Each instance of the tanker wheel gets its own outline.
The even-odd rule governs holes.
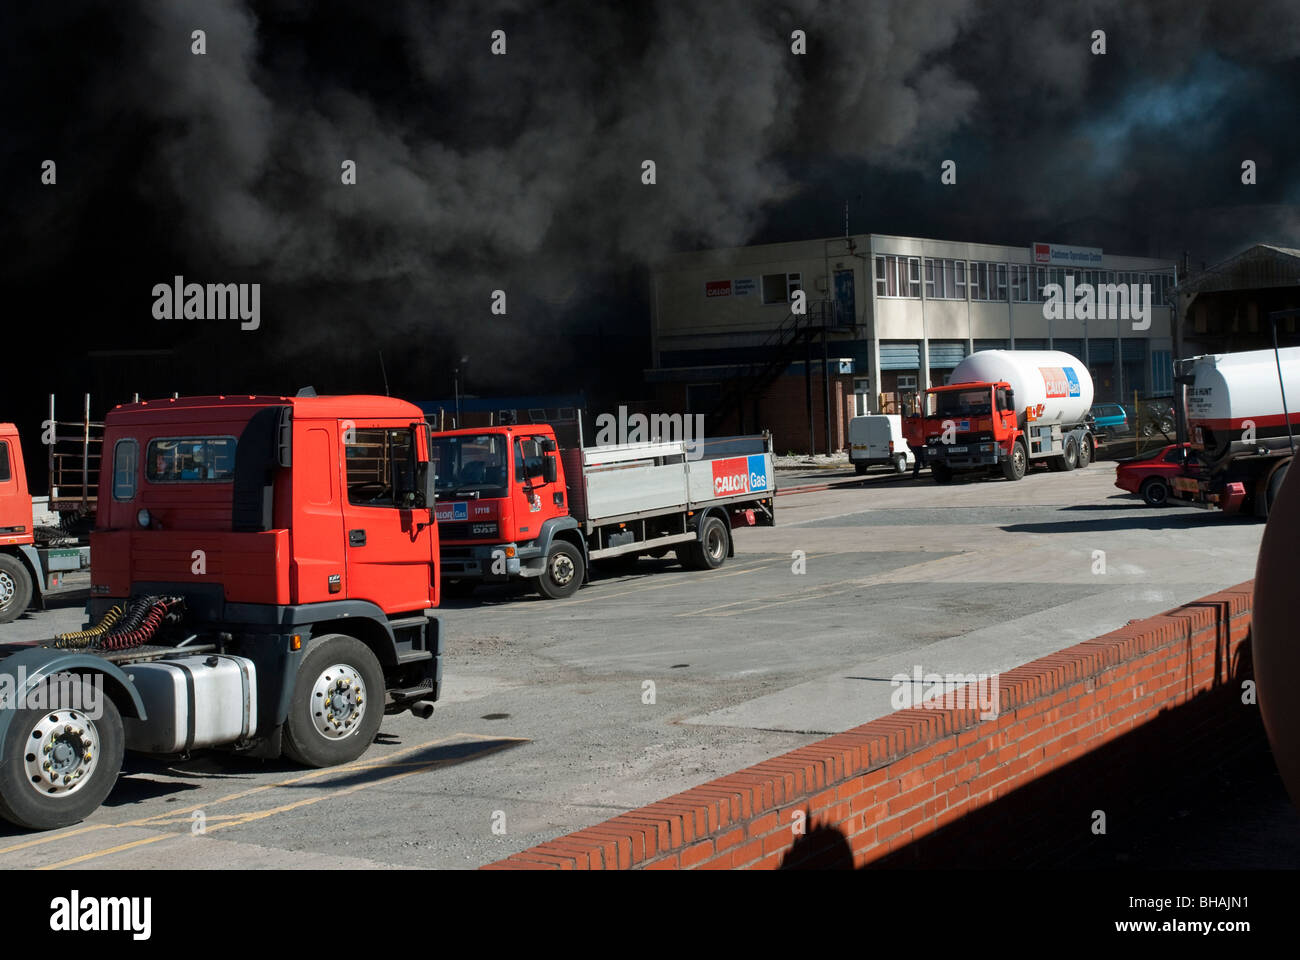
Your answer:
[[[0,623],[8,623],[18,618],[28,608],[32,597],[33,585],[27,568],[18,558],[8,554],[0,553]]]
[[[578,548],[568,541],[558,539],[553,541],[547,555],[545,566],[537,578],[537,589],[540,595],[547,599],[562,599],[572,596],[580,587],[584,578],[584,564],[582,556]]]
[[[1078,446],[1077,453],[1077,467],[1080,469],[1086,468],[1090,463],[1092,459],[1092,444],[1090,438],[1085,435],[1082,439]]]
[[[1078,445],[1075,438],[1071,437],[1066,439],[1062,460],[1064,470],[1069,471],[1075,469],[1078,464]]]
[[[359,639],[339,634],[327,634],[312,641],[299,669],[283,733],[283,751],[294,761],[309,767],[325,767],[349,762],[361,756],[373,741],[382,721],[385,691],[384,675],[376,655]]]
[[[1012,454],[1002,462],[1002,471],[1004,478],[1010,481],[1018,481],[1025,475],[1027,468],[1027,454],[1023,443],[1017,440],[1013,446]]]
[[[85,819],[101,805],[115,785],[124,753],[124,733],[121,717],[114,703],[98,690],[93,698],[81,697],[90,711],[60,709],[58,691],[67,690],[68,685],[46,683],[44,704],[52,709],[19,709],[12,718],[1,747],[6,760],[0,767],[0,816],[21,827],[43,830],[65,827]],[[32,695],[22,695],[19,702],[32,702]]]

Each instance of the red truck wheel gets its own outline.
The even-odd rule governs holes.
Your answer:
[[[81,704],[100,715],[93,718],[84,710],[44,709],[20,709],[11,720],[2,746],[4,762],[0,766],[0,817],[27,829],[46,830],[68,826],[85,819],[103,803],[116,783],[124,753],[123,724],[116,706],[104,695],[92,703]],[[46,685],[45,704],[53,704],[62,685]]]
[[[684,565],[697,570],[708,570],[715,569],[723,565],[730,550],[730,533],[725,523],[717,517],[707,517],[700,532],[700,539],[686,544],[681,555]]]
[[[8,623],[18,618],[28,607],[32,599],[33,586],[30,575],[25,565],[17,558],[9,554],[0,554],[0,623]]]
[[[382,721],[385,691],[383,672],[375,655],[364,643],[350,636],[335,634],[314,639],[300,667],[283,733],[283,750],[292,760],[309,767],[324,767],[349,762],[361,756],[373,741]]]
[[[584,578],[584,565],[582,555],[576,546],[564,540],[554,540],[548,552],[544,569],[537,579],[537,588],[540,595],[548,599],[562,599],[572,596],[580,587]]]
[[[1011,455],[1002,461],[1002,471],[1005,478],[1011,481],[1017,481],[1024,477],[1027,467],[1027,455],[1024,444],[1017,440],[1013,446]]]

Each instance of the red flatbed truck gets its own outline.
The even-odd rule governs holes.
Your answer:
[[[0,644],[0,690],[7,691],[11,709],[0,710],[0,815],[23,827],[51,828],[79,821],[96,809],[113,787],[125,749],[165,755],[218,746],[268,758],[283,754],[310,767],[350,762],[367,750],[385,714],[409,710],[427,718],[441,689],[442,635],[439,624],[438,531],[432,514],[433,474],[428,465],[429,430],[418,407],[390,397],[192,397],[117,406],[105,419],[105,478],[99,489],[87,629],[40,643]],[[51,709],[50,696],[66,678],[101,685],[98,709]]]
[[[718,568],[734,551],[731,533],[737,525],[773,525],[775,480],[769,435],[712,441],[620,444],[561,450],[549,424],[494,426],[434,432],[431,455],[437,466],[442,573],[447,592],[467,596],[479,583],[531,578],[544,598],[559,599],[572,596],[586,580],[593,561],[676,554],[686,567],[704,570]]]
[[[78,544],[51,546],[49,540],[38,544],[33,513],[33,502],[27,484],[26,473],[18,430],[12,423],[0,423],[0,624],[12,622],[31,607],[43,608],[48,591],[58,586],[65,573],[89,567],[89,548]]]

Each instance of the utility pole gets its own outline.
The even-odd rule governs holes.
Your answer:
[[[1293,309],[1270,312],[1269,317],[1272,327],[1272,335],[1284,418],[1287,428],[1289,443],[1292,456],[1295,456],[1295,440],[1287,406],[1284,380],[1280,363],[1280,354],[1277,333],[1277,324],[1280,319],[1300,316],[1300,310]]]

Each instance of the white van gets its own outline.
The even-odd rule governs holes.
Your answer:
[[[901,416],[895,414],[857,416],[850,421],[849,430],[850,448],[849,457],[858,474],[865,474],[868,467],[875,465],[890,465],[897,474],[903,474],[915,464],[915,457],[903,436]]]

